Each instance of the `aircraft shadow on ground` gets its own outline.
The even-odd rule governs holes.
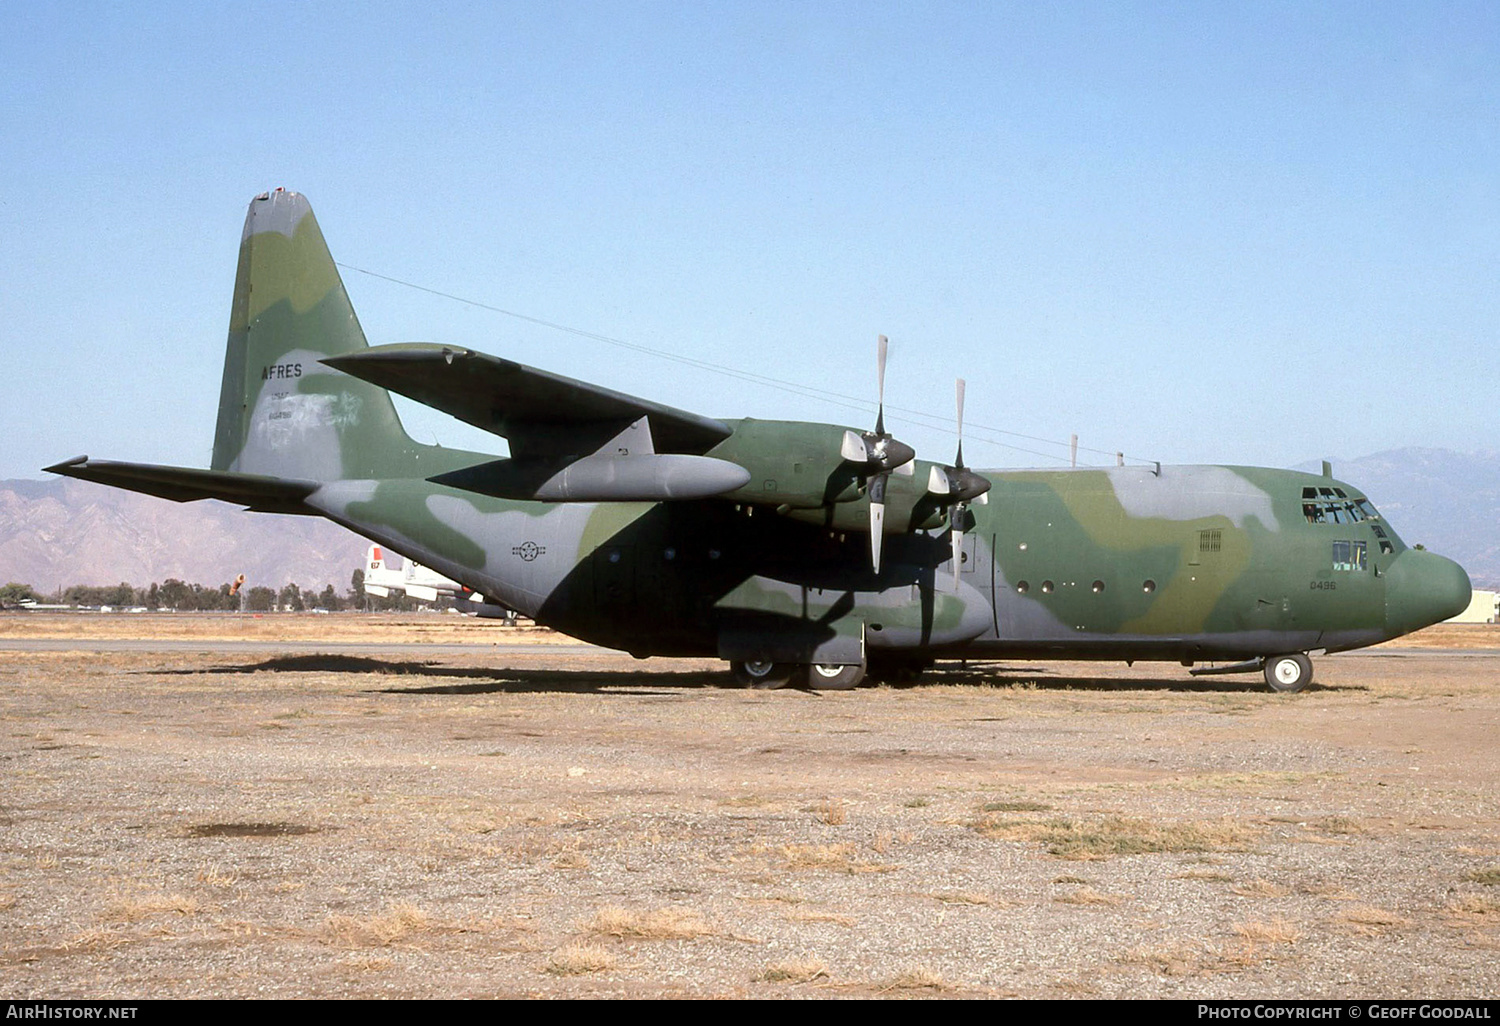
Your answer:
[[[1191,677],[1184,669],[1181,676],[1164,677],[1156,676],[1122,677],[1062,676],[1049,669],[1032,667],[1012,667],[1001,665],[970,664],[967,668],[936,669],[926,674],[920,683],[982,686],[1045,691],[1119,691],[1124,692],[1163,691],[1193,693],[1270,693],[1259,673]],[[1369,690],[1361,685],[1327,686],[1314,680],[1303,689],[1303,693]]]
[[[277,657],[250,663],[214,666],[209,668],[142,671],[157,675],[250,674],[261,672],[311,672],[363,674],[413,679],[413,685],[366,689],[373,693],[406,694],[471,694],[505,692],[597,692],[617,688],[668,687],[677,690],[736,686],[729,672],[705,673],[698,671],[611,671],[520,669],[450,666],[431,661],[404,661],[335,654],[314,654]],[[468,683],[416,684],[422,679],[457,680]],[[667,695],[670,691],[642,692],[636,693]]]
[[[677,671],[518,669],[450,666],[431,661],[391,660],[352,655],[312,654],[277,657],[252,663],[214,666],[209,668],[150,671],[158,675],[247,674],[262,672],[312,672],[364,674],[408,678],[412,684],[367,689],[374,693],[403,694],[465,694],[551,692],[597,693],[626,687],[640,694],[667,695],[678,691],[704,688],[731,689],[739,687],[729,672]],[[1260,676],[1251,674],[1207,677],[1099,677],[1057,674],[1046,668],[971,663],[963,666],[939,667],[927,673],[917,685],[953,685],[1057,692],[1081,691],[1237,693],[1265,691]],[[1329,686],[1313,682],[1305,692],[1369,690],[1359,685]]]

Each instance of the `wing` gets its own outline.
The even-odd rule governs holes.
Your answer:
[[[427,405],[508,440],[514,458],[592,454],[643,418],[648,420],[652,449],[635,448],[631,451],[701,455],[731,435],[732,429],[722,422],[510,361],[458,347],[424,343],[387,344],[321,361],[334,368]]]

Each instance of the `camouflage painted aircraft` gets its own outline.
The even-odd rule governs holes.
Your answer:
[[[949,465],[919,460],[878,421],[873,432],[826,424],[705,417],[456,346],[367,343],[308,202],[281,189],[252,200],[241,242],[211,470],[75,458],[49,471],[180,501],[216,498],[261,511],[323,516],[564,633],[636,655],[720,657],[751,687],[853,688],[862,678],[911,679],[940,658],[1047,658],[1233,662],[1202,670],[1260,672],[1276,690],[1299,691],[1312,677],[1308,652],[1348,650],[1393,638],[1461,612],[1470,600],[1470,581],[1457,563],[1406,545],[1357,488],[1324,475],[1224,465],[974,472],[958,457]],[[401,428],[390,390],[507,439],[508,458],[416,443]]]

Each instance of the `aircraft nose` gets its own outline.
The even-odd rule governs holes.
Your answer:
[[[1464,569],[1454,561],[1423,550],[1407,550],[1397,557],[1386,572],[1386,625],[1391,637],[1396,637],[1455,616],[1467,607],[1471,598],[1471,583]]]

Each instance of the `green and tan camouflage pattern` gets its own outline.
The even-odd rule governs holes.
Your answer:
[[[998,656],[1195,660],[1234,659],[1372,644],[1456,614],[1469,602],[1469,579],[1451,560],[1407,548],[1382,517],[1344,524],[1311,523],[1302,513],[1303,488],[1338,487],[1356,499],[1360,490],[1327,477],[1261,468],[1210,466],[983,472],[993,483],[987,503],[969,506],[958,574],[953,569],[946,506],[927,492],[932,464],[919,460],[889,477],[883,569],[870,570],[868,483],[838,455],[843,425],[726,419],[733,432],[708,454],[747,469],[750,483],[720,498],[665,502],[552,503],[503,499],[435,483],[430,477],[495,459],[492,455],[421,445],[408,438],[386,391],[319,362],[366,348],[364,336],[309,205],[296,193],[276,191],[252,200],[240,248],[212,472],[74,460],[52,470],[186,500],[213,493],[243,503],[260,488],[280,508],[321,515],[563,632],[640,655],[712,655],[746,660],[861,662],[875,657]],[[1363,542],[1368,559],[1358,570],[1335,567],[1334,544]]]
[[[420,467],[425,474],[467,465],[471,456],[413,442],[402,428],[388,392],[321,365],[321,359],[367,348],[367,341],[309,203],[301,194],[280,190],[257,196],[249,205],[241,240],[211,469],[319,481],[353,477],[401,477]]]

